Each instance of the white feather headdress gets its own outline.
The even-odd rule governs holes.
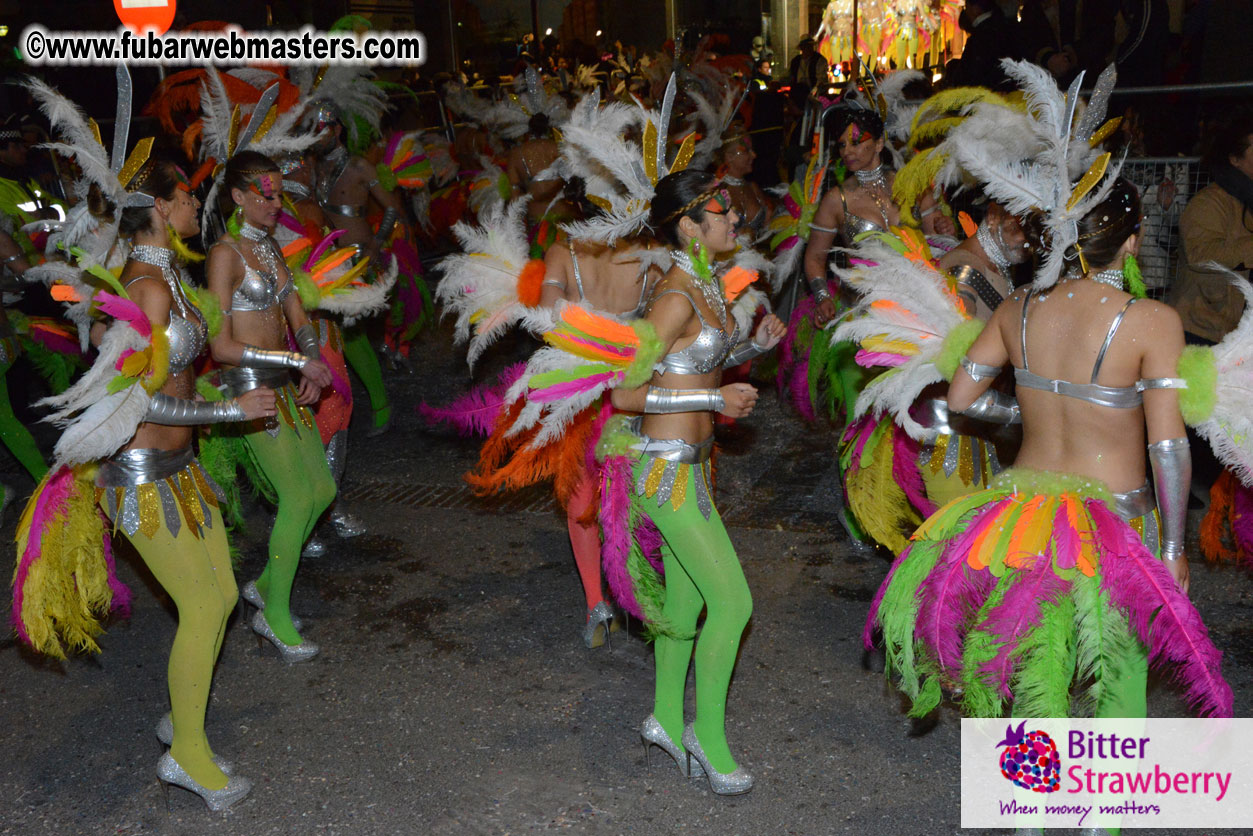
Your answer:
[[[388,109],[388,96],[374,81],[374,73],[367,66],[351,64],[337,64],[319,68],[308,66],[293,66],[288,75],[301,91],[300,103],[294,110],[302,112],[310,128],[319,115],[332,118],[345,126],[349,147],[355,147],[368,141],[368,136],[362,136],[362,127],[372,136],[380,133],[382,116]]]

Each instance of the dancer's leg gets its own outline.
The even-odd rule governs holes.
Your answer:
[[[37,483],[48,472],[48,467],[32,436],[26,426],[21,423],[14,414],[10,400],[5,373],[8,369],[7,365],[0,369],[0,439]]]
[[[569,502],[567,509],[567,522],[573,554],[585,595],[586,607],[588,612],[604,599],[601,578],[601,547],[599,526],[594,523],[589,525],[580,521],[586,514],[596,495],[595,477],[585,470]]]
[[[348,363],[360,378],[367,391],[373,415],[373,426],[378,427],[383,426],[390,417],[390,405],[384,383],[382,369],[375,351],[369,340],[364,325],[358,324],[344,332],[344,356]]]
[[[174,738],[169,752],[193,779],[208,789],[222,789],[229,780],[212,761],[213,754],[205,737],[204,722],[214,666],[237,591],[226,543],[225,526],[217,509],[210,508],[211,527],[204,538],[197,538],[185,519],[176,538],[163,524],[150,539],[139,532],[129,538],[155,578],[172,598],[178,610],[178,626],[169,656],[168,682]]]
[[[299,645],[302,639],[291,624],[289,601],[302,547],[317,520],[334,499],[335,485],[326,464],[325,453],[315,426],[306,427],[297,417],[295,430],[279,417],[277,438],[261,429],[244,436],[252,455],[275,489],[278,499],[277,513],[269,542],[269,560],[256,585],[265,600],[264,616],[277,637],[286,644]],[[294,401],[287,392],[279,392],[279,398],[288,398],[289,409],[295,411]]]

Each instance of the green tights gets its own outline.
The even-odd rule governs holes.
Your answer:
[[[363,325],[359,324],[344,330],[344,357],[365,386],[369,398],[375,427],[383,426],[390,417],[391,409],[384,383],[382,369],[376,352],[371,343]]]
[[[301,645],[302,640],[292,624],[289,606],[290,595],[303,545],[317,521],[336,496],[336,486],[328,467],[323,446],[316,425],[306,427],[298,415],[291,387],[278,392],[279,399],[285,398],[296,427],[291,428],[281,414],[277,419],[279,430],[277,437],[272,437],[263,428],[248,433],[244,438],[256,463],[273,486],[277,495],[277,512],[269,543],[269,560],[256,585],[265,602],[264,616],[277,637],[287,645]]]
[[[655,522],[663,538],[662,555],[665,571],[665,600],[663,614],[678,634],[694,634],[701,611],[707,607],[707,615],[697,640],[658,637],[654,644],[656,677],[654,715],[673,741],[681,740],[687,673],[695,651],[696,713],[693,730],[712,767],[720,772],[733,772],[737,766],[727,743],[725,729],[726,700],[742,634],[752,612],[751,594],[731,541],[716,509],[706,521],[697,504],[694,478],[704,478],[700,467],[686,467],[686,499],[676,511],[669,500],[660,507],[655,499],[637,496],[632,499]],[[636,480],[653,459],[646,456],[635,467]]]
[[[204,722],[214,667],[224,638],[227,620],[237,600],[237,588],[231,563],[225,525],[217,508],[210,507],[210,521],[199,538],[193,532],[193,524],[184,519],[176,538],[163,523],[151,538],[140,532],[128,537],[152,574],[175,603],[178,613],[178,624],[168,660],[168,685],[174,734],[170,752],[173,757],[193,779],[210,790],[226,787],[228,777],[216,766],[205,733]]]

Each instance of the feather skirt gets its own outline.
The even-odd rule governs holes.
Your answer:
[[[1137,654],[1147,654],[1150,664],[1169,670],[1190,706],[1203,716],[1230,717],[1234,698],[1221,673],[1221,653],[1214,647],[1198,612],[1130,524],[1113,513],[1111,494],[1101,485],[1069,475],[1011,469],[997,477],[989,488],[950,502],[929,518],[914,535],[910,547],[897,558],[871,606],[863,638],[869,647],[876,629],[882,630],[889,671],[912,702],[911,716],[923,716],[937,706],[945,689],[951,692],[969,717],[999,717],[1012,707],[1015,716],[1064,717],[1089,712],[1102,698],[1102,682],[1115,682]]]
[[[921,445],[902,430],[886,413],[877,420],[868,415],[854,422],[845,430],[841,444],[840,464],[843,475],[846,501],[861,528],[877,543],[899,555],[909,544],[909,536],[937,507],[926,496],[922,472],[918,466]]]

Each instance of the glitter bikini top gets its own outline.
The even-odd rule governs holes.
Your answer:
[[[289,279],[280,290],[277,286],[278,280],[277,269],[261,271],[250,266],[235,242],[224,242],[238,253],[244,266],[244,277],[239,287],[232,293],[230,312],[254,312],[265,311],[276,305],[281,306],[294,287],[294,282]],[[262,247],[273,247],[267,241]]]
[[[843,231],[846,242],[851,244],[858,235],[869,232],[885,231],[887,226],[849,212],[844,191],[841,187],[840,194],[844,217]]]
[[[650,306],[665,294],[680,294],[690,302],[701,324],[701,330],[692,343],[680,350],[666,354],[655,366],[656,371],[687,375],[700,375],[707,374],[720,367],[738,340],[739,330],[737,322],[729,336],[723,328],[713,326],[706,321],[699,306],[685,290],[675,288],[661,291],[650,301]]]
[[[172,263],[172,250],[146,245],[136,245],[129,256],[132,260],[160,268],[162,277],[171,293],[177,314],[172,311],[165,331],[169,348],[169,375],[176,375],[190,367],[205,349],[207,342],[207,325],[199,310],[186,299],[180,279]],[[127,283],[127,287],[140,279],[149,277],[139,276]]]

